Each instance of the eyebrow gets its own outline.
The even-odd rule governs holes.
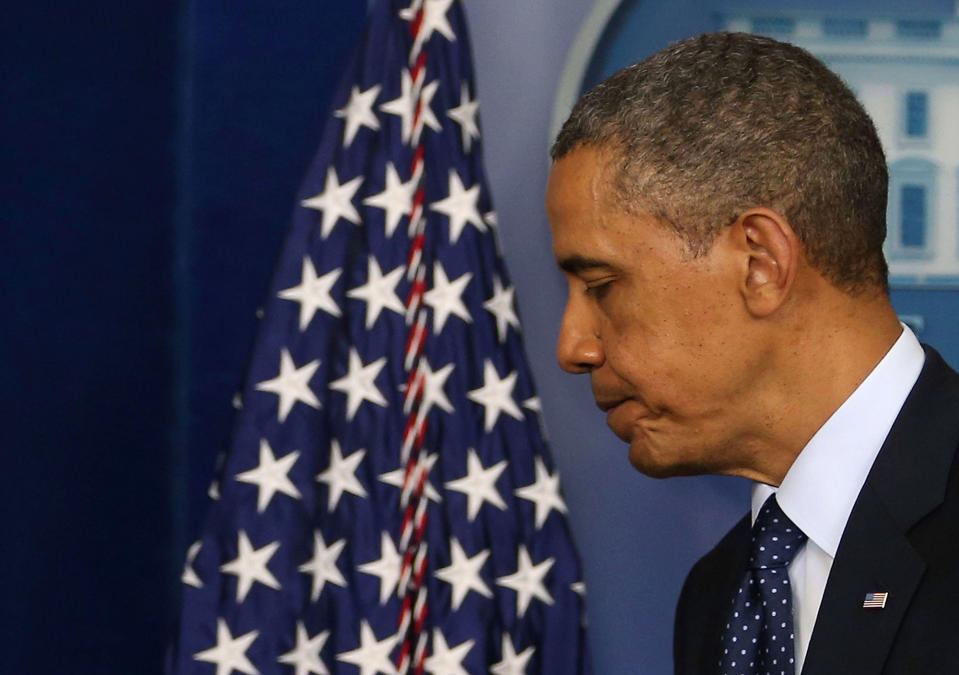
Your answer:
[[[588,270],[598,268],[609,267],[608,263],[598,259],[590,258],[579,255],[572,255],[563,258],[557,261],[559,267],[564,271],[571,274],[576,274]]]

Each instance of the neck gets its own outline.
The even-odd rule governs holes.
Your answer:
[[[784,308],[771,327],[777,337],[770,351],[769,368],[765,368],[754,399],[755,423],[749,443],[751,461],[749,466],[733,473],[778,486],[795,459],[816,432],[856,389],[883,358],[901,334],[901,327],[887,296],[880,292],[853,296],[839,291],[823,280],[810,283],[809,293],[799,294],[806,300]]]

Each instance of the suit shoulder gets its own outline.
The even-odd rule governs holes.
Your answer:
[[[686,578],[677,606],[674,630],[674,657],[675,673],[683,675],[700,675],[704,672],[711,672],[717,662],[721,628],[725,621],[734,588],[738,583],[748,555],[750,539],[750,524],[748,513],[721,539],[719,543],[695,564]]]
[[[730,568],[738,572],[744,565],[748,552],[750,525],[748,513],[733,526],[715,546],[698,560],[691,569],[684,585],[684,589],[692,583],[703,581],[709,583],[725,570]]]

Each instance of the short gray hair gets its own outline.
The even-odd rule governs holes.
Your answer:
[[[748,207],[770,207],[785,216],[797,233],[810,263],[835,285],[851,292],[878,287],[887,292],[887,268],[883,253],[888,175],[883,151],[871,119],[842,80],[804,49],[763,37],[737,33],[712,33],[680,41],[643,61],[623,69],[589,91],[579,100],[557,137],[550,153],[555,161],[582,145],[608,150],[617,168],[615,203],[628,212],[643,212],[657,217],[682,236],[693,255],[707,253],[716,235]]]

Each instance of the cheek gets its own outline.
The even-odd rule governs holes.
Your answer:
[[[655,392],[662,392],[675,386],[676,381],[682,378],[682,374],[677,366],[676,359],[682,351],[671,348],[672,340],[634,327],[626,332],[616,331],[611,339],[604,338],[604,348],[606,355],[606,362],[618,379],[645,397],[653,397]]]
[[[655,377],[688,379],[691,372],[704,376],[723,359],[731,345],[730,340],[737,332],[730,299],[709,279],[677,279],[675,275],[664,282],[615,287],[616,294],[600,305],[600,332],[607,357],[624,374],[629,371],[633,380],[640,373],[645,380]]]
[[[686,293],[676,295],[675,311],[664,324],[661,335],[665,339],[671,341],[674,347],[688,354],[690,358],[704,361],[703,367],[719,363],[727,355],[744,328],[735,298],[726,293],[718,282],[712,286],[708,284],[686,289]]]
[[[636,319],[620,323],[608,320],[603,341],[607,362],[620,379],[628,383],[650,399],[661,398],[663,404],[685,402],[689,404],[722,390],[730,377],[729,369],[732,365],[724,330],[720,330],[716,320],[707,310],[675,312],[672,316],[659,315],[657,322]]]

